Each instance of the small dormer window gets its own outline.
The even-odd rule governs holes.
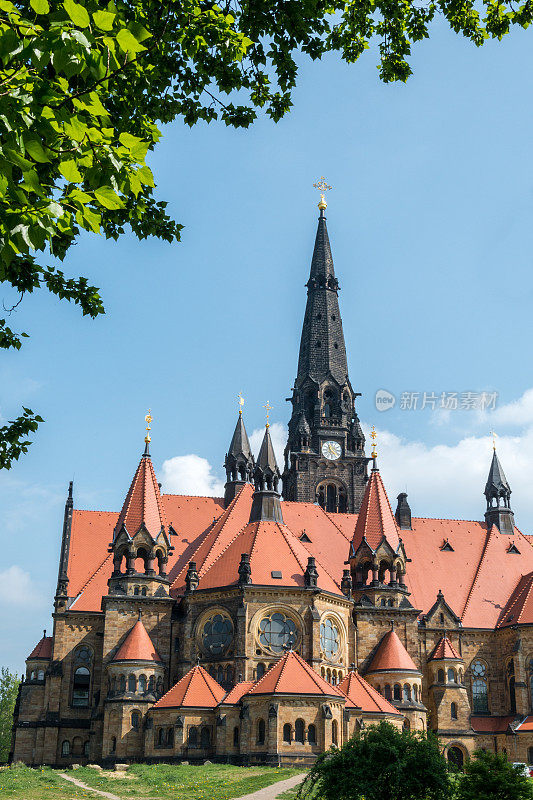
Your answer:
[[[454,552],[454,549],[448,540],[449,539],[445,539],[440,549],[442,551]]]
[[[514,542],[511,542],[508,548],[507,549],[507,553],[510,554],[520,554],[520,552]]]

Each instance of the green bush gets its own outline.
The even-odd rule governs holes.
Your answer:
[[[297,795],[302,799],[317,796],[326,800],[409,800],[451,800],[452,786],[445,759],[434,736],[421,733],[401,732],[388,722],[382,722],[378,725],[369,727],[351,739],[340,750],[331,750],[318,758]]]
[[[533,800],[533,783],[530,778],[518,771],[507,759],[505,755],[498,755],[482,751],[476,751],[473,758],[465,766],[465,774],[460,778],[454,800]]]

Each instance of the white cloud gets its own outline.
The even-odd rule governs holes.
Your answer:
[[[270,425],[270,434],[279,469],[283,472],[284,458],[284,450],[287,439],[287,427],[278,421]],[[257,458],[264,436],[265,428],[255,429],[249,437],[251,447],[255,458]]]
[[[18,608],[35,609],[44,607],[48,601],[47,597],[44,594],[31,578],[30,574],[22,569],[17,565],[13,565],[8,568],[0,572],[0,602],[5,605]]]
[[[212,468],[207,459],[195,454],[176,456],[164,461],[161,470],[160,477],[163,487],[163,491],[170,493],[185,494],[203,496],[222,496],[224,492],[224,483],[217,475],[213,474]]]

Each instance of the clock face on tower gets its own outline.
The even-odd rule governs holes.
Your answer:
[[[322,445],[321,452],[324,457],[329,460],[336,460],[340,458],[342,453],[341,445],[337,442],[333,441],[325,441]]]

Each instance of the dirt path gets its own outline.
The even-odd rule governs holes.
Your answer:
[[[66,780],[85,790],[92,792],[102,797],[107,798],[107,800],[120,800],[120,798],[112,793],[96,789],[91,787],[87,785],[75,778],[64,773],[60,773],[60,776]]]
[[[278,782],[255,792],[235,799],[238,800],[275,800],[281,793],[298,785],[302,782],[306,773],[302,773]]]

